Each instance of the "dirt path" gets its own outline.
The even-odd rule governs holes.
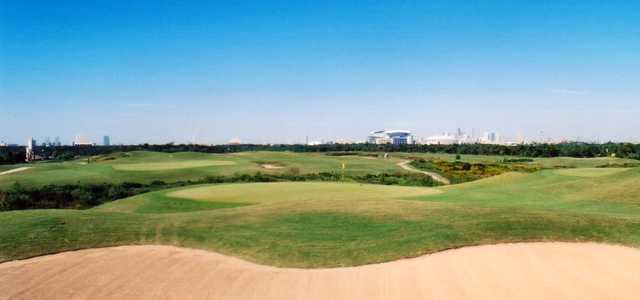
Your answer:
[[[23,171],[30,169],[32,168],[30,167],[19,167],[21,168],[12,169],[7,171],[1,172],[0,171],[0,176],[5,175],[6,175]]]
[[[289,269],[264,266],[210,252],[165,246],[130,246],[83,250],[0,264],[0,299],[106,299],[166,299],[440,299],[636,299],[640,283],[640,249],[599,244],[557,243],[522,243],[471,247],[447,251],[422,257],[366,266],[331,269]]]
[[[397,164],[397,165],[402,168],[408,171],[412,172],[421,173],[427,175],[431,177],[435,180],[446,185],[450,184],[450,181],[446,178],[436,173],[420,170],[415,168],[408,164],[412,161],[406,160],[404,161]]]

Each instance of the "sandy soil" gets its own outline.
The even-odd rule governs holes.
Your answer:
[[[357,267],[330,269],[288,269],[263,266],[210,252],[165,246],[129,246],[77,251],[0,264],[0,298],[33,299],[37,298],[68,299],[72,298],[97,299],[169,298],[178,299],[396,299],[637,299],[640,295],[640,250],[631,248],[598,244],[546,243],[525,243],[470,247],[400,261]]]
[[[270,164],[261,164],[260,166],[265,169],[282,169],[286,167]]]
[[[425,171],[417,169],[409,165],[410,161],[404,161],[397,164],[400,167],[408,171],[412,172],[421,173],[427,175],[431,177],[435,180],[439,182],[447,185],[450,184],[450,180],[436,173],[432,172]]]
[[[12,169],[7,171],[1,172],[0,171],[0,176],[14,173],[21,172],[32,168],[30,167],[19,167],[21,168]]]

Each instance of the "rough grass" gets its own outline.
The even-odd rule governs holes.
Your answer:
[[[358,265],[387,261],[469,245],[511,242],[544,241],[589,241],[640,246],[640,169],[635,168],[595,177],[561,175],[552,170],[528,174],[510,173],[469,183],[437,189],[443,193],[434,193],[434,189],[331,183],[293,183],[206,185],[152,193],[114,202],[88,211],[62,210],[37,210],[0,213],[0,260],[8,260],[74,249],[127,244],[166,244],[211,250],[269,265],[297,267],[329,267]]]

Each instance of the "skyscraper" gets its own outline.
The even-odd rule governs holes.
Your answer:
[[[110,146],[110,136],[106,135],[104,136],[103,137],[103,145],[106,146]]]

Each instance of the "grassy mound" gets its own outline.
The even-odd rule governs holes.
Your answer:
[[[256,204],[283,203],[293,203],[304,206],[304,202],[315,201],[327,202],[411,199],[420,196],[440,193],[437,189],[362,184],[317,182],[281,182],[279,183],[264,183],[209,185],[181,188],[144,194],[127,199],[117,201],[94,208],[95,211],[115,211],[120,212],[155,213],[178,212],[224,208]],[[293,205],[290,209],[296,209]]]

